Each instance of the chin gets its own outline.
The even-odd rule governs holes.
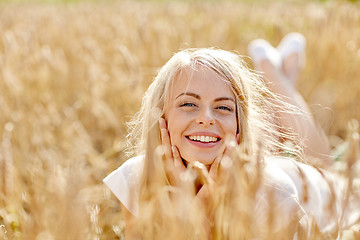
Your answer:
[[[189,163],[198,161],[199,162],[207,166],[212,164],[214,162],[215,158],[187,158],[190,160],[184,160]]]

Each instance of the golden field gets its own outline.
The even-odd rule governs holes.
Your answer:
[[[24,4],[0,3],[0,10],[0,239],[48,240],[55,239],[124,239],[124,224],[119,202],[103,184],[102,179],[126,160],[125,149],[126,123],[139,108],[142,95],[160,67],[179,49],[190,47],[206,47],[213,46],[247,55],[247,45],[253,39],[264,38],[276,45],[285,34],[295,31],[303,33],[307,40],[307,55],[305,68],[299,80],[299,87],[319,123],[331,138],[335,154],[345,146],[347,124],[350,119],[360,119],[360,5],[343,2],[313,3],[272,3],[200,2],[126,2],[59,4],[30,3]],[[347,239],[354,239],[355,233],[349,235]]]

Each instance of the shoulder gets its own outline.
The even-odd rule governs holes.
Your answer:
[[[144,156],[137,156],[126,161],[117,169],[108,175],[103,181],[120,201],[132,214],[136,215],[137,211],[137,204],[138,196],[140,189],[140,183],[143,170],[144,160]]]
[[[119,179],[123,178],[129,181],[133,182],[140,178],[142,173],[144,163],[143,156],[137,156],[126,161],[117,169],[111,173],[103,180],[105,184],[109,186],[110,185],[115,184],[117,183]]]

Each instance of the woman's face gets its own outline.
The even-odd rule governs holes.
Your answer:
[[[165,115],[172,145],[175,145],[178,149],[182,158],[188,162],[198,161],[206,165],[210,165],[221,152],[225,141],[237,140],[237,127],[236,106],[235,97],[227,83],[214,71],[202,66],[198,65],[195,70],[188,68],[176,77],[171,88],[169,99]]]

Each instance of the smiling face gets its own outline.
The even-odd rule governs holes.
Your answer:
[[[214,71],[203,66],[197,65],[195,70],[188,68],[184,70],[174,79],[166,109],[165,115],[172,145],[175,145],[178,149],[182,158],[188,162],[198,161],[206,165],[210,165],[221,152],[224,144],[227,139],[235,141],[237,136],[237,127],[236,104],[234,95],[225,80]]]

